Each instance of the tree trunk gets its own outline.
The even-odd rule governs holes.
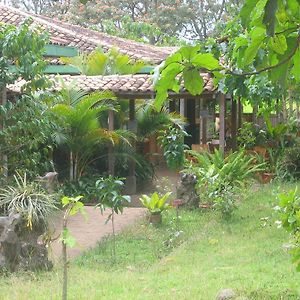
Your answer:
[[[70,151],[70,171],[69,169],[70,175],[69,173],[70,177],[70,181],[74,180],[74,164],[73,157],[73,153],[74,152]]]
[[[63,285],[62,296],[62,300],[67,300],[67,291],[68,275],[68,271],[67,250],[67,246],[65,242],[66,241],[62,241],[62,251],[63,269]],[[67,229],[67,221],[65,217],[64,216],[63,225],[63,231],[64,233]]]

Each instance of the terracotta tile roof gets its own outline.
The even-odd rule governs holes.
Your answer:
[[[142,75],[120,75],[98,76],[90,76],[80,75],[76,76],[66,75],[50,75],[49,77],[54,84],[49,90],[52,91],[59,91],[62,87],[62,80],[66,85],[75,84],[77,88],[90,92],[97,91],[109,90],[113,92],[118,96],[134,95],[137,99],[140,95],[142,97],[149,96],[150,98],[154,95],[154,91],[152,79],[152,75],[144,74]],[[214,92],[213,81],[209,74],[203,72],[202,76],[204,80],[205,84],[204,92],[209,93]],[[13,85],[8,86],[8,91],[15,93],[20,93],[21,88],[25,81],[21,80]],[[187,93],[183,88],[178,95],[186,95]]]
[[[49,32],[51,43],[66,46],[71,46],[75,47],[81,51],[86,51],[88,52],[93,50],[99,45],[106,51],[113,47],[117,47],[121,53],[129,55],[132,58],[138,60],[143,60],[150,63],[157,64],[164,60],[172,52],[177,49],[173,47],[159,47],[145,44],[117,37],[110,36],[110,35],[66,23],[43,16],[31,14],[11,7],[0,5],[0,22],[11,24],[18,26],[23,20],[29,17],[33,19],[34,24],[38,25]]]

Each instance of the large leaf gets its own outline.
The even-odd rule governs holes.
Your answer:
[[[184,85],[187,90],[193,95],[199,95],[202,93],[203,89],[204,82],[203,79],[198,70],[193,68],[193,69],[186,68],[183,72]]]
[[[263,22],[266,26],[266,31],[269,36],[274,36],[275,30],[276,17],[276,13],[278,8],[278,0],[268,0],[265,7],[264,13]]]
[[[220,67],[219,63],[217,59],[215,59],[213,55],[209,53],[204,53],[206,54],[197,54],[192,60],[193,65],[195,65],[195,66],[209,70],[212,70],[217,69]]]
[[[282,34],[278,35],[276,35],[270,39],[270,46],[272,49],[274,51],[279,54],[284,54],[287,49],[287,44],[285,36]]]
[[[295,54],[293,58],[293,66],[291,72],[294,76],[297,82],[298,81],[299,83],[300,79],[300,49],[299,47]]]
[[[245,66],[246,66],[252,63],[257,54],[258,51],[265,37],[265,29],[260,27],[255,27],[251,32],[251,42],[247,49],[246,49],[243,63],[244,65]]]

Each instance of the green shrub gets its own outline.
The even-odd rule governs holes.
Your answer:
[[[281,225],[289,232],[293,235],[293,247],[290,252],[291,252],[293,258],[293,262],[297,264],[297,271],[300,271],[300,198],[297,194],[297,187],[295,190],[288,193],[283,193],[278,195],[279,201],[279,206],[281,213]]]
[[[200,198],[212,202],[215,208],[221,211],[224,216],[230,216],[234,210],[235,206],[235,195],[255,173],[261,170],[262,165],[253,165],[254,157],[250,157],[244,154],[244,152],[235,152],[231,153],[225,158],[221,152],[217,150],[213,154],[207,153],[199,153],[192,151],[188,151],[189,154],[194,157],[195,161],[188,164],[183,172],[196,175],[197,179],[196,188]]]

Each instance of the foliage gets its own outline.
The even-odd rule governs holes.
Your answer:
[[[88,54],[82,53],[77,56],[73,57],[62,57],[60,60],[65,63],[74,66],[78,68],[81,74],[90,76],[99,75],[112,75],[117,74],[121,75],[132,74],[138,73],[146,64],[142,61],[133,61],[129,56],[125,54],[121,54],[116,48],[112,48],[105,54],[102,49],[99,48]]]
[[[116,0],[87,0],[75,1],[70,5],[68,0],[60,0],[58,6],[54,4],[52,8],[48,9],[47,13],[52,16],[59,16],[72,22],[73,23],[91,27],[100,31],[126,38],[158,45],[177,45],[187,40],[201,40],[213,35],[222,30],[224,21],[235,15],[240,7],[239,1],[226,0],[224,1],[216,1],[206,0],[201,2],[193,0],[186,1],[182,0],[163,0],[159,1],[153,0],[128,1]],[[61,12],[61,7],[66,8],[68,12],[67,14],[64,9]],[[79,3],[87,4],[84,6]]]
[[[169,57],[156,71],[156,96],[155,105],[158,110],[164,102],[168,95],[168,91],[178,92],[182,81],[185,88],[193,95],[198,95],[202,93],[205,83],[200,75],[200,71],[207,71],[212,73],[220,91],[227,92],[236,92],[235,95],[244,95],[247,88],[244,81],[251,75],[264,76],[277,88],[283,88],[289,83],[300,81],[300,73],[299,69],[300,53],[299,46],[300,42],[299,27],[300,19],[299,9],[300,5],[297,0],[286,1],[282,0],[255,1],[251,0],[246,0],[237,19],[228,24],[225,32],[226,36],[216,41],[211,40],[205,45],[187,46],[183,47]],[[223,86],[232,81],[232,89],[228,90]]]
[[[183,166],[185,158],[184,149],[185,151],[188,147],[184,142],[184,137],[188,136],[185,130],[180,126],[168,125],[166,129],[159,132],[158,140],[160,145],[163,149],[164,154],[168,167],[175,170]]]
[[[121,178],[116,178],[110,175],[106,178],[103,178],[97,181],[96,182],[96,188],[99,194],[98,193],[99,204],[95,207],[100,207],[101,211],[106,207],[111,208],[111,213],[108,217],[107,222],[111,219],[113,238],[114,238],[113,247],[113,259],[117,258],[116,257],[116,244],[115,233],[114,214],[123,213],[123,208],[125,203],[129,203],[131,200],[130,196],[120,194],[124,184]]]
[[[95,186],[98,192],[98,199],[99,203],[98,205],[101,209],[107,207],[111,208],[113,212],[118,214],[123,212],[123,207],[126,202],[129,203],[131,200],[130,196],[124,195],[121,194],[121,191],[124,186],[123,178],[117,178],[110,175],[106,178],[102,178],[96,181]]]
[[[31,23],[33,22],[29,19],[22,23],[17,28],[11,25],[1,24],[0,27],[0,86],[1,90],[7,84],[12,83],[19,78],[24,78],[27,82],[22,89],[29,91],[30,90],[35,90],[45,85],[45,81],[43,77],[43,71],[46,64],[43,58],[44,48],[49,38],[37,28],[32,28]],[[12,66],[12,62],[15,62],[14,66]]]
[[[155,192],[150,196],[146,195],[142,195],[142,196],[140,199],[141,203],[142,201],[143,206],[147,208],[151,214],[158,214],[166,210],[171,208],[171,205],[168,203],[167,202],[172,193],[171,192],[167,192],[167,193],[161,196],[156,192]]]
[[[293,261],[297,266],[297,271],[300,271],[300,198],[297,194],[297,188],[294,190],[292,190],[287,193],[283,193],[278,195],[279,201],[279,207],[281,211],[281,223],[284,228],[293,235],[293,242],[294,246],[291,252],[293,257]]]
[[[56,140],[58,144],[64,146],[68,149],[70,157],[70,180],[79,178],[88,164],[96,158],[93,156],[97,147],[101,144],[117,143],[122,142],[128,143],[134,136],[129,132],[121,130],[111,131],[107,130],[100,122],[101,116],[109,110],[116,110],[112,102],[115,98],[113,94],[109,92],[97,92],[87,95],[81,91],[74,91],[70,93],[63,91],[62,95],[61,102],[56,104],[52,107],[52,112],[60,119],[60,129],[56,134]]]
[[[300,146],[299,141],[298,143],[290,147],[285,148],[282,154],[281,161],[280,159],[279,165],[279,169],[282,175],[281,178],[284,179],[294,179],[298,180],[300,177]]]
[[[8,102],[4,105],[0,106],[0,116],[6,125],[0,132],[0,147],[2,153],[8,155],[8,169],[21,172],[26,171],[28,176],[34,178],[39,174],[42,174],[53,169],[52,152],[54,143],[53,132],[57,129],[55,119],[49,110],[47,105],[38,97],[36,98],[25,94],[14,102]]]
[[[18,172],[16,175],[14,175],[15,184],[4,187],[6,188],[1,188],[0,193],[0,207],[6,214],[17,213],[21,214],[26,222],[26,226],[31,230],[35,226],[43,226],[47,227],[48,217],[57,209],[55,195],[51,195],[43,189],[42,189],[40,185],[35,182],[28,182],[27,179],[26,172],[23,178]]]
[[[238,131],[237,141],[240,147],[242,147],[245,149],[249,149],[254,148],[252,147],[256,145],[256,134],[255,129],[252,123],[248,122],[243,122],[242,126]]]
[[[142,139],[146,138],[154,134],[156,134],[167,126],[172,124],[178,127],[183,128],[186,123],[183,117],[176,113],[169,113],[164,107],[159,111],[155,110],[152,105],[146,105],[138,108],[136,119],[137,119],[138,136]]]
[[[247,180],[249,180],[254,174],[262,169],[262,165],[253,165],[254,158],[248,157],[243,151],[230,153],[228,156],[224,157],[221,151],[215,150],[215,153],[200,153],[193,151],[187,151],[194,158],[195,162],[187,163],[186,167],[182,172],[196,175],[197,179],[196,187],[199,195],[203,195],[203,198],[213,203],[217,209],[219,209],[225,217],[229,217],[234,212],[236,193],[242,190]]]

